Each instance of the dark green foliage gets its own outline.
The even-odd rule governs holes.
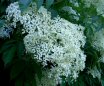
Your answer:
[[[43,5],[44,1],[45,0],[36,0],[37,5],[38,9]]]
[[[36,2],[38,10],[43,4],[46,8],[48,8],[49,9],[54,2],[54,0],[19,0],[19,3],[21,11],[25,11],[30,5],[30,3]]]
[[[54,2],[54,0],[46,0],[46,7],[49,8]]]
[[[4,67],[7,68],[11,69],[9,70],[10,72],[10,80],[15,82],[15,86],[36,86],[35,78],[36,74],[40,80],[41,78],[41,74],[42,76],[41,70],[41,66],[39,62],[38,64],[36,60],[35,62],[35,59],[32,58],[33,56],[29,54],[26,54],[25,51],[25,47],[23,41],[23,37],[25,36],[20,33],[20,29],[19,28],[14,30],[15,31],[12,35],[11,33],[11,37],[10,39],[6,39],[3,41],[2,41],[3,43],[0,49],[0,54],[3,56],[1,56],[4,63]]]
[[[84,71],[80,73],[78,78],[76,79],[77,80],[72,82],[72,79],[69,77],[67,78],[68,82],[66,82],[66,84],[61,85],[64,86],[102,86],[100,81],[96,78],[93,78],[92,75],[88,74],[85,69]]]
[[[16,49],[15,45],[14,47],[12,47],[8,50],[10,51],[5,51],[3,54],[3,60],[5,65],[7,65],[9,62],[10,64],[15,54]]]
[[[17,41],[18,40],[13,40],[7,39],[9,40],[5,40],[7,41],[3,44],[1,49],[0,52],[2,55],[2,60],[4,61],[5,67],[5,68],[9,68],[10,70],[10,79],[11,81],[15,81],[16,86],[29,86],[27,85],[32,86],[36,86],[35,83],[36,85],[35,79],[35,75],[37,75],[40,80],[42,74],[41,71],[41,67],[40,63],[36,63],[38,62],[36,61],[32,58],[33,56],[29,54],[25,54],[24,50],[25,52],[25,50],[23,42],[19,40]]]
[[[22,59],[18,59],[13,62],[11,69],[11,80],[15,80],[16,82],[16,86],[20,86],[18,85],[23,86],[29,86],[27,85],[32,86],[36,86],[35,83],[36,85],[35,79],[35,75],[37,75],[40,79],[41,75],[41,66],[38,64],[40,63],[38,63],[33,59],[30,58],[30,59],[27,57],[26,57]]]
[[[52,18],[57,17],[58,13],[57,11],[53,9],[49,9],[50,13],[51,11],[51,16]]]
[[[99,80],[97,78],[93,78],[92,75],[85,73],[85,70],[84,73],[82,72],[83,74],[81,74],[79,75],[80,77],[78,77],[77,81],[74,83],[73,84],[76,84],[74,86],[101,86],[101,84],[100,83]],[[73,85],[72,86],[73,86]]]
[[[64,76],[60,77],[62,78],[62,84],[61,82],[60,86],[66,86],[65,77]]]

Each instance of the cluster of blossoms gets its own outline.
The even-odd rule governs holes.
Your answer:
[[[1,27],[0,30],[0,38],[1,38],[9,37],[10,39],[10,33],[13,32],[13,28],[9,27],[11,26],[5,25]]]
[[[67,77],[69,76],[75,80],[78,76],[79,72],[84,70],[83,69],[85,68],[85,64],[86,56],[81,48],[83,48],[85,44],[86,37],[84,35],[84,27],[81,26],[76,24],[73,24],[68,21],[64,19],[59,17],[59,16],[53,19],[51,19],[51,13],[45,9],[42,5],[38,11],[37,12],[37,7],[35,3],[32,3],[28,9],[29,10],[25,11],[22,15],[18,4],[18,2],[16,2],[9,5],[6,11],[7,15],[7,20],[10,21],[11,21],[12,18],[12,26],[13,24],[15,28],[16,26],[16,22],[20,22],[23,26],[23,33],[28,33],[24,38],[24,42],[26,49],[26,51],[33,54],[34,55],[34,59],[37,59],[37,61],[42,63],[43,67],[45,68],[50,65],[50,69],[46,70],[47,76],[43,77],[44,79],[42,80],[48,79],[48,78],[52,80],[52,78],[54,78],[55,84],[60,83],[61,83],[61,77],[59,76],[63,76]],[[46,84],[43,85],[39,83],[40,85],[38,86],[56,86],[54,85],[46,85]],[[48,70],[48,74],[47,72]],[[43,82],[45,83],[45,81]],[[12,9],[14,10],[11,10]]]
[[[14,2],[16,3],[11,3],[10,7],[9,5],[7,9],[6,8],[6,13],[8,13],[7,17],[6,17],[9,22],[13,22],[11,24],[12,27],[12,24],[15,28],[16,27],[16,23],[20,20],[21,16],[21,11],[20,11],[18,2]]]

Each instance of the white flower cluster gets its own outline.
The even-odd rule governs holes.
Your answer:
[[[79,25],[73,24],[66,20],[59,17],[57,17],[53,19],[51,19],[51,14],[52,13],[48,12],[42,5],[38,11],[36,11],[36,6],[33,2],[32,4],[28,9],[28,10],[21,15],[18,5],[17,1],[16,3],[12,3],[7,9],[7,15],[8,19],[14,18],[12,19],[16,21],[13,21],[15,24],[18,20],[23,25],[24,29],[23,28],[23,33],[25,32],[29,33],[25,36],[24,41],[24,42],[27,52],[33,53],[34,57],[34,59],[37,59],[37,61],[42,62],[44,68],[45,67],[49,65],[49,63],[51,63],[51,67],[49,72],[47,76],[50,78],[54,77],[56,83],[61,83],[61,79],[60,76],[64,76],[67,77],[69,76],[75,79],[77,78],[80,71],[83,71],[84,67],[85,69],[85,64],[86,56],[81,48],[83,48],[85,44],[86,37],[84,35],[84,27],[83,27]],[[10,10],[13,9],[14,9],[15,7],[15,11]],[[18,14],[17,16],[15,13],[15,12]],[[42,86],[46,86],[44,85],[39,85]],[[50,86],[52,86],[51,84]]]
[[[12,24],[15,28],[16,26],[16,22],[18,22],[19,21],[21,17],[21,13],[18,2],[13,2],[15,3],[12,3],[8,6],[6,10],[7,16],[8,17],[6,17],[8,21],[12,21],[11,26]]]
[[[14,32],[13,31],[13,28],[9,27],[11,26],[5,25],[1,27],[0,30],[0,38],[1,38],[9,37],[10,39],[10,33]]]
[[[104,15],[104,0],[84,0],[87,7],[91,7],[89,6],[94,5],[96,7],[98,14],[102,14],[103,17]]]
[[[104,50],[104,29],[102,29],[94,33],[93,42],[92,41],[92,46],[100,52],[101,56],[101,58],[99,60],[102,62],[104,62],[104,52],[103,54]]]

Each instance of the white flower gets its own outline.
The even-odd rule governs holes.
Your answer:
[[[12,26],[16,27],[16,22],[18,22],[19,21],[21,17],[21,13],[18,2],[13,2],[15,3],[12,3],[7,7],[6,12],[7,16],[6,16],[8,21],[12,20],[14,22],[10,25],[14,25]]]
[[[53,64],[55,63],[59,66],[52,67],[50,73],[50,75],[54,75],[57,82],[61,82],[59,81],[60,79],[58,78],[62,75],[63,76],[69,77],[67,76],[69,75],[75,79],[78,77],[78,74],[80,70],[82,71],[85,67],[85,60],[86,56],[85,56],[83,51],[79,48],[82,46],[83,47],[85,43],[85,37],[83,33],[84,28],[80,26],[76,25],[73,24],[65,20],[58,17],[53,20],[49,19],[48,22],[44,18],[40,18],[36,17],[35,22],[37,22],[38,23],[34,23],[34,28],[28,28],[25,30],[29,29],[28,32],[29,33],[24,39],[24,43],[27,51],[34,54],[34,59],[36,59],[40,62],[43,62],[43,66],[47,66],[48,65],[47,62],[48,61],[52,62]],[[39,16],[39,15],[40,14],[36,15]],[[39,21],[41,22],[38,22]],[[76,72],[73,72],[74,71]]]
[[[48,11],[47,11],[42,5],[38,11],[34,11],[34,9],[37,9],[35,5],[34,7],[36,8],[32,9],[31,8],[33,7],[29,7],[29,10],[25,11],[26,12],[22,14],[20,18],[18,18],[20,22],[23,26],[23,33],[27,32],[28,34],[24,37],[24,41],[25,47],[27,52],[32,53],[33,53],[34,57],[34,59],[37,59],[37,61],[42,62],[44,68],[49,65],[48,62],[52,63],[50,70],[49,68],[49,73],[46,75],[51,79],[53,76],[56,83],[61,83],[61,77],[59,76],[63,76],[67,77],[69,76],[73,78],[73,80],[77,78],[80,71],[83,71],[84,67],[85,69],[85,64],[86,56],[81,48],[81,47],[83,48],[85,44],[86,40],[85,42],[86,37],[84,35],[84,27],[81,26],[76,24],[73,24],[66,20],[62,18],[58,17],[51,19],[51,13]],[[11,16],[13,16],[16,14],[12,13],[15,14]],[[6,12],[9,13],[9,12],[10,11]],[[12,17],[10,16],[9,16],[10,18]],[[14,19],[15,21],[15,16]],[[43,86],[47,86],[45,85],[44,85]],[[43,85],[39,85],[41,86]]]

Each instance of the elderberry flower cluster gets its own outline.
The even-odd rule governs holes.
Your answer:
[[[7,16],[6,15],[7,21],[11,21],[12,22],[11,25],[12,26],[16,27],[16,23],[20,20],[21,16],[21,13],[18,2],[13,2],[15,3],[12,3],[8,6],[6,10]]]
[[[13,31],[13,28],[9,27],[11,26],[5,25],[1,27],[0,30],[0,38],[1,38],[9,37],[10,39],[10,33],[14,32]]]
[[[72,23],[64,19],[59,17],[60,16],[53,18],[55,19],[51,19],[51,13],[45,9],[42,5],[38,11],[35,3],[31,3],[33,4],[28,8],[29,9],[22,14],[21,13],[20,9],[19,11],[19,6],[17,2],[13,3],[7,8],[7,19],[13,19],[12,23],[15,23],[19,21],[23,26],[23,33],[29,33],[23,38],[25,46],[27,52],[31,53],[34,55],[34,59],[37,59],[38,62],[41,62],[44,68],[49,67],[49,71],[47,75],[48,78],[50,78],[54,77],[55,83],[61,83],[61,76],[65,76],[66,77],[70,76],[74,81],[78,76],[78,75],[81,70],[82,72],[85,67],[85,65],[86,55],[85,55],[83,50],[81,49],[84,47],[86,38],[84,35],[84,27],[81,26],[76,24],[72,24]],[[9,9],[14,9],[14,7],[16,11],[12,11]],[[42,86],[47,86],[45,85],[39,85]],[[46,77],[42,77],[45,78],[47,78]],[[16,12],[17,14],[14,13]],[[16,26],[15,24],[14,26]],[[50,86],[52,86],[51,84]]]

